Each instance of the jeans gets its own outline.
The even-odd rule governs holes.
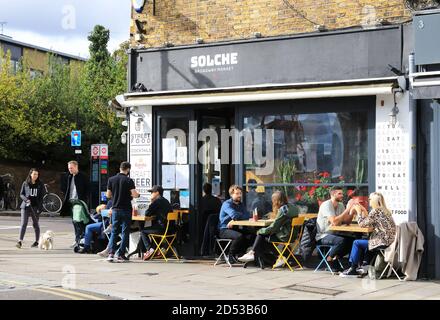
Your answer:
[[[165,230],[161,228],[152,226],[153,227],[145,228],[143,229],[140,234],[145,248],[147,252],[150,248],[151,248],[152,244],[150,240],[148,235],[151,234],[164,234],[164,232]]]
[[[331,245],[332,247],[330,251],[328,256],[333,258],[336,256],[340,258],[344,257],[345,255],[349,253],[354,239],[349,237],[345,237],[331,234],[327,234],[324,238],[320,239],[317,243],[319,245]]]
[[[352,266],[357,267],[359,264],[361,257],[366,255],[366,254],[368,250],[368,240],[366,239],[358,239],[353,242],[353,244],[349,260]]]
[[[96,233],[100,234],[102,230],[103,224],[102,222],[98,222],[96,223],[90,224],[86,226],[85,232],[84,247],[86,249],[90,249],[90,244],[94,233]]]
[[[112,209],[112,230],[110,240],[110,247],[109,254],[114,254],[118,256],[124,256],[128,245],[130,229],[131,219],[131,210]],[[117,249],[117,237],[122,231],[122,237],[119,249]]]
[[[33,222],[33,226],[35,231],[35,241],[37,242],[39,241],[40,233],[39,220],[39,216],[40,215],[36,214],[37,208],[32,208],[29,206],[24,209],[21,209],[21,224],[19,240],[23,241],[27,226],[29,217],[31,217]]]
[[[241,252],[241,251],[245,251],[247,242],[249,237],[241,232],[235,230],[229,229],[220,229],[219,234],[220,238],[228,239],[232,240],[229,251],[229,254],[234,255],[235,255]]]

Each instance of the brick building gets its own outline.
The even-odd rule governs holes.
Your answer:
[[[422,1],[409,0],[403,1],[294,1],[290,0],[158,1],[133,1],[127,93],[116,98],[117,105],[130,111],[128,156],[132,164],[132,174],[142,195],[139,208],[145,208],[149,202],[148,188],[153,184],[163,184],[168,198],[178,206],[189,209],[186,238],[180,251],[186,256],[202,254],[204,213],[200,209],[202,183],[210,182],[219,196],[225,195],[231,184],[240,184],[247,190],[244,201],[249,209],[270,202],[270,196],[274,189],[282,189],[307,212],[317,211],[317,196],[306,197],[312,188],[323,187],[318,175],[328,171],[331,181],[325,185],[340,184],[365,200],[370,192],[379,191],[383,193],[397,223],[417,222],[426,239],[421,275],[440,278],[440,218],[437,211],[440,187],[433,187],[430,176],[440,176],[439,170],[433,168],[431,155],[440,158],[440,148],[434,149],[435,131],[421,130],[423,121],[435,127],[440,125],[427,115],[435,108],[422,92],[416,97],[410,80],[413,73],[440,70],[440,55],[417,61],[427,49],[416,50],[419,32],[412,22]],[[204,129],[212,129],[219,134],[223,130],[237,130],[241,134],[234,145],[221,145],[212,137],[207,138]],[[258,161],[256,151],[262,149],[273,157]],[[295,170],[285,177],[286,163],[294,165]],[[267,142],[258,142],[257,130],[262,130]],[[420,30],[431,30],[431,19],[428,29],[423,22],[418,24]],[[437,92],[431,87],[429,99],[436,98]],[[423,1],[423,5],[437,4],[437,1]]]

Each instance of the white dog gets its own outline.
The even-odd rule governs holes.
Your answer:
[[[39,248],[43,250],[48,250],[53,249],[54,234],[53,231],[49,230],[48,229],[45,233],[40,236],[39,243]]]

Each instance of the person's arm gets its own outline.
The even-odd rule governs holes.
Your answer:
[[[145,216],[150,216],[154,215],[158,208],[158,201],[154,201],[152,202],[151,202],[148,208],[145,213]]]
[[[281,228],[286,222],[286,215],[279,208],[279,210],[275,219],[268,227],[259,229],[257,233],[257,234],[264,235],[271,235],[279,231]]]
[[[30,200],[26,197],[26,182],[23,182],[20,193],[20,198],[24,201],[26,202]]]
[[[329,216],[328,219],[331,225],[336,226],[340,225],[344,223],[346,224],[350,224],[352,222],[353,216],[349,214],[354,204],[354,201],[350,200],[348,203],[346,208],[340,215],[336,216]]]
[[[376,212],[375,210],[372,211],[370,215],[369,215],[367,210],[362,206],[360,206],[361,208],[361,213],[358,219],[358,225],[361,227],[374,227],[374,224]]]

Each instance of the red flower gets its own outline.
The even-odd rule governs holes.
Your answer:
[[[313,187],[308,191],[310,192],[308,192],[310,197],[314,197],[313,196],[317,187]]]
[[[307,189],[307,187],[305,186],[300,186],[299,189],[301,191],[306,191]]]
[[[326,178],[330,177],[330,173],[328,172],[323,172],[322,176],[325,178]]]
[[[301,195],[299,192],[298,194],[296,194],[295,198],[298,202],[300,200],[302,196]]]
[[[314,180],[314,183],[317,184],[321,183],[321,181],[319,180]]]

